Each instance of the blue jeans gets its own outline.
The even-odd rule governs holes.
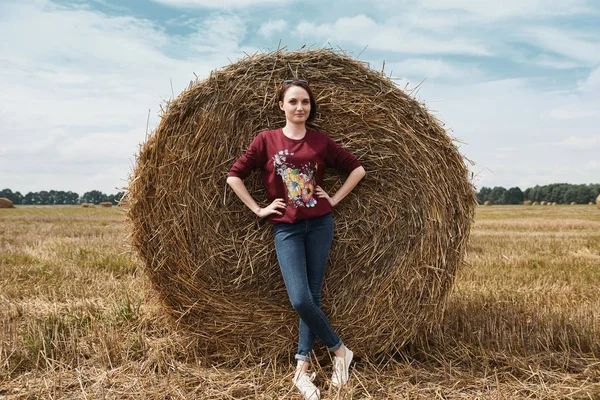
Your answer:
[[[296,360],[308,361],[317,336],[323,341],[330,351],[335,351],[341,346],[342,342],[330,324],[326,316],[320,308],[322,285],[333,236],[334,223],[331,213],[309,220],[303,220],[292,224],[280,223],[273,225],[274,233],[276,252],[286,288],[292,305],[300,317],[298,352],[295,356]]]

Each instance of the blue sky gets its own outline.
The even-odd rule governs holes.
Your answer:
[[[157,124],[161,103],[180,92],[197,76],[201,78],[251,52],[275,49],[280,43],[292,51],[303,46],[340,48],[380,70],[385,59],[385,71],[403,87],[413,88],[423,81],[416,95],[450,130],[450,134],[463,142],[459,151],[475,162],[476,186],[526,187],[557,182],[600,183],[600,4],[594,0],[568,0],[557,2],[534,0],[475,1],[467,0],[290,1],[286,0],[158,0],[146,1],[86,0],[1,0],[0,5],[0,155],[0,187],[23,192],[45,190],[73,190],[81,194],[95,188],[111,194],[126,185],[140,143],[144,140],[149,109],[151,131]]]

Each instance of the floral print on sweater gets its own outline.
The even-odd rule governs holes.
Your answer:
[[[272,158],[274,163],[274,167],[277,175],[281,176],[287,189],[288,199],[288,203],[296,208],[301,207],[313,207],[317,204],[317,200],[314,195],[316,172],[318,168],[318,163],[314,163],[314,169],[310,162],[299,167],[294,166],[287,163],[287,157],[295,154],[286,149],[274,154]]]

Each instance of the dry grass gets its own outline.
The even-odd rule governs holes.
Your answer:
[[[0,397],[26,399],[103,398],[298,399],[290,384],[292,371],[291,356],[250,365],[242,356],[236,368],[223,367],[216,356],[206,352],[194,338],[177,329],[161,311],[150,283],[133,257],[121,247],[126,240],[123,224],[124,214],[120,208],[85,210],[75,206],[34,207],[25,205],[14,210],[0,210]],[[468,265],[459,270],[454,289],[449,298],[443,322],[428,336],[421,335],[386,363],[375,365],[358,358],[349,388],[338,394],[327,388],[330,362],[323,356],[317,368],[324,399],[410,399],[598,398],[600,394],[600,301],[597,291],[600,279],[600,215],[595,208],[560,206],[550,208],[507,206],[479,207],[468,248]]]

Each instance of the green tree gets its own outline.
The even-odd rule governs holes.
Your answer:
[[[81,199],[81,203],[89,203],[98,204],[101,202],[107,201],[107,196],[103,193],[101,191],[95,190],[91,190],[93,191],[85,192]]]
[[[114,194],[108,195],[106,201],[109,201],[113,203],[113,205],[117,205],[121,200],[122,196],[123,198],[124,193],[125,192],[121,191]]]
[[[7,188],[0,191],[0,197],[2,197],[6,198],[10,200],[15,204],[22,204],[23,198],[22,194],[18,191],[13,193],[12,190]]]
[[[524,195],[520,188],[518,187],[509,188],[505,195],[505,198],[506,204],[521,204],[524,200]]]
[[[76,192],[68,191],[65,194],[65,204],[78,204],[79,200],[79,196]]]
[[[38,192],[38,201],[36,204],[44,205],[51,204],[52,204],[52,198],[50,192],[46,191],[42,191]]]
[[[506,200],[505,196],[507,191],[504,187],[494,187],[492,190],[490,195],[491,199],[490,199],[493,203],[494,204],[506,204]]]
[[[488,187],[482,187],[477,195],[477,200],[479,204],[483,204],[484,202],[489,200],[491,199],[491,195],[492,189]]]

